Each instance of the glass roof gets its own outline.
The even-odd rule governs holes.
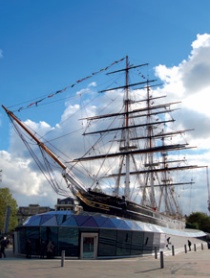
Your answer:
[[[113,216],[98,214],[83,212],[79,214],[75,214],[71,211],[51,211],[45,213],[29,217],[24,223],[23,226],[28,227],[28,226],[33,227],[41,226],[74,227],[96,228],[109,229],[119,230],[136,231],[140,231],[151,232],[162,233],[181,236],[196,237],[206,236],[204,232],[196,230],[177,230],[171,229],[148,223],[126,219],[121,218]]]

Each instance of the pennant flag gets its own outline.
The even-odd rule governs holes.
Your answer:
[[[58,90],[54,93],[51,94],[46,97],[39,100],[35,102],[30,103],[30,104],[25,107],[20,107],[17,111],[19,112],[24,109],[28,108],[34,105],[38,106],[38,102],[39,103],[49,98],[51,98],[55,96],[57,94],[63,93],[68,88],[72,88],[77,84],[82,82],[94,76],[95,75],[107,70],[108,69],[114,65],[125,60],[125,57],[119,60],[115,61],[108,66],[99,70],[100,71],[94,72],[92,74],[80,79],[79,79],[74,83],[68,86],[63,89]]]

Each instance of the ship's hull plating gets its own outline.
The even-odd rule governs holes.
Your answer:
[[[123,198],[116,197],[92,191],[87,192],[80,192],[76,195],[84,211],[86,211],[106,214],[124,218],[130,219],[147,223],[155,224],[160,226],[165,227],[176,229],[185,229],[185,222],[181,220],[178,220],[168,216],[161,214],[154,210],[146,208],[133,202],[127,201]]]

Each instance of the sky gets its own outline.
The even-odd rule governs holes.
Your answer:
[[[209,22],[210,12],[210,0],[149,0],[145,1],[141,0],[47,0],[43,1],[19,0],[0,0],[0,103],[13,111],[17,111],[21,107],[25,107],[35,100],[39,100],[59,90],[69,86],[79,79],[87,76],[93,72],[105,67],[127,55],[133,63],[149,63],[149,69],[163,84],[162,91],[166,91],[171,100],[182,101],[183,112],[177,114],[178,120],[184,122],[183,126],[195,129],[194,135],[189,139],[199,148],[193,159],[196,163],[210,166],[210,111],[209,106],[210,80],[210,26]],[[31,204],[47,205],[53,207],[59,197],[52,189],[38,170],[30,167],[30,157],[21,142],[17,138],[13,131],[6,113],[0,108],[0,166],[2,177],[0,187],[8,187],[20,206]],[[60,98],[59,107],[56,108],[57,103],[52,101],[52,106],[44,105],[39,109],[26,109],[16,115],[42,133],[55,129],[68,112],[66,101],[67,94]],[[203,184],[191,192],[191,203],[185,202],[191,211],[202,211],[207,213],[207,188]],[[75,92],[87,88],[87,84],[82,84],[75,88]],[[95,80],[91,78],[92,86]]]

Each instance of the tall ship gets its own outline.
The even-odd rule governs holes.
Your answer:
[[[57,193],[66,196],[72,196],[75,200],[76,210],[104,214],[144,222],[175,229],[185,229],[185,219],[180,204],[181,197],[180,188],[194,183],[190,176],[185,173],[207,166],[192,165],[188,164],[184,156],[186,152],[194,148],[183,139],[185,134],[192,131],[191,129],[185,130],[175,130],[173,114],[177,109],[178,102],[167,101],[166,95],[161,94],[160,86],[155,79],[151,79],[143,71],[147,72],[148,64],[132,65],[127,56],[98,72],[106,72],[105,76],[111,81],[113,85],[106,85],[105,89],[88,91],[92,97],[88,97],[87,90],[83,93],[77,91],[75,95],[83,97],[84,104],[76,103],[74,112],[70,113],[73,118],[72,123],[66,126],[66,134],[70,135],[69,139],[68,151],[64,151],[64,145],[61,144],[61,149],[52,145],[53,140],[45,140],[43,136],[34,131],[16,116],[14,112],[3,106],[7,114],[38,165],[45,175],[50,173],[55,163],[55,175],[60,171],[65,182],[65,186],[53,178],[48,178],[49,182]],[[96,72],[91,75],[79,80],[69,88],[74,89],[74,85],[95,76]],[[111,70],[111,66],[118,66],[125,63],[120,69]],[[44,162],[40,162],[41,156],[37,154],[37,149],[40,149]],[[32,103],[36,106],[40,106],[42,99]],[[74,130],[80,131],[80,137],[75,136]],[[57,91],[57,94],[63,93],[66,89]],[[80,116],[75,116],[77,111],[81,111]],[[48,113],[53,113],[49,108]]]

